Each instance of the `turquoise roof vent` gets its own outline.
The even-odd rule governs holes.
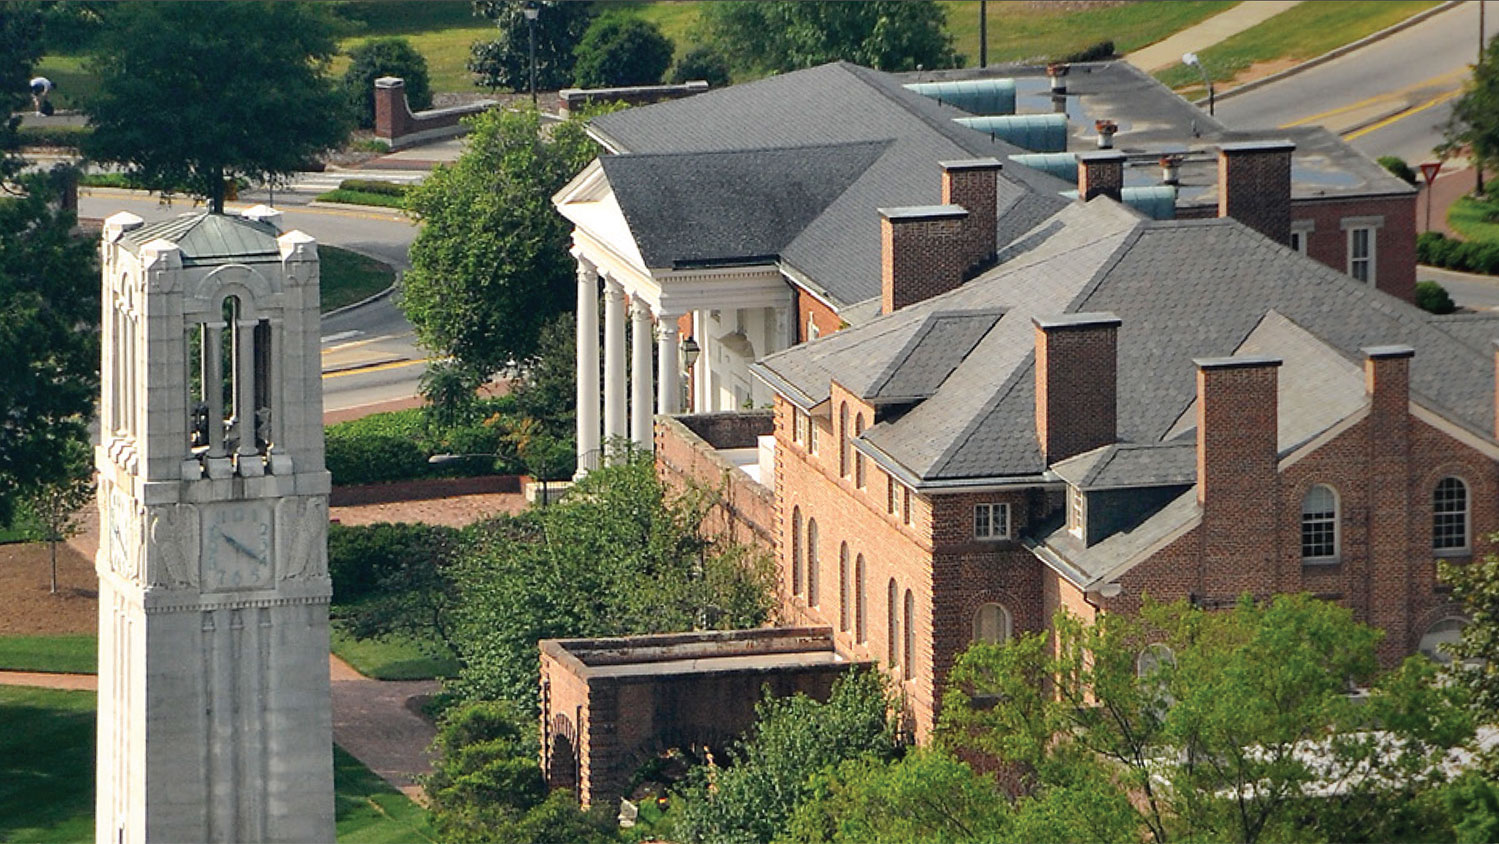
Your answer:
[[[1065,152],[1067,148],[1067,120],[1064,114],[1045,114],[1007,115],[955,118],[957,123],[1036,153],[1054,153]]]
[[[1077,162],[1075,154],[1068,152],[1060,153],[1030,153],[1010,155],[1009,159],[1018,164],[1046,173],[1071,184],[1076,184],[1078,177]]]
[[[1016,88],[1014,79],[977,79],[967,80],[906,84],[906,89],[975,115],[1013,115],[1016,108]]]

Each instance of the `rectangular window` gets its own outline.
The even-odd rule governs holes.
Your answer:
[[[808,435],[809,419],[808,415],[799,409],[793,407],[793,441],[799,444],[805,445],[808,440]]]
[[[974,509],[974,538],[984,540],[1000,540],[1010,538],[1008,503],[988,503],[976,505]]]
[[[1357,280],[1364,282],[1372,282],[1374,278],[1373,232],[1370,228],[1354,228],[1349,230],[1349,274]]]
[[[894,479],[887,473],[885,477],[887,488],[887,514],[894,515],[897,510],[897,502],[898,486]]]
[[[808,451],[812,454],[817,454],[819,451],[819,426],[817,422],[808,417]]]
[[[1086,503],[1084,495],[1075,487],[1069,486],[1067,493],[1069,506],[1067,519],[1069,532],[1075,536],[1083,537],[1086,511]]]
[[[1309,253],[1309,238],[1314,229],[1314,222],[1309,220],[1296,220],[1291,223],[1290,248],[1304,255]]]
[[[905,525],[910,525],[912,521],[912,511],[911,490],[903,485],[901,489],[902,497],[902,520]]]
[[[1306,254],[1306,239],[1303,232],[1296,231],[1292,231],[1290,237],[1290,245],[1292,249],[1302,254]]]

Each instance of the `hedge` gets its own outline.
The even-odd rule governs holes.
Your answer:
[[[25,125],[18,127],[16,137],[20,147],[50,147],[77,148],[81,142],[92,130],[87,126],[57,125],[48,126]]]
[[[339,182],[339,190],[367,193],[403,198],[409,190],[409,185],[380,180],[346,179]]]
[[[375,594],[388,584],[389,579],[400,573],[408,561],[440,555],[453,543],[458,535],[457,529],[443,526],[407,523],[378,523],[367,526],[330,525],[328,536],[328,560],[329,574],[333,582],[335,604],[346,605]]]
[[[1421,264],[1462,271],[1494,275],[1499,274],[1499,242],[1487,243],[1452,239],[1439,232],[1423,232],[1417,238],[1417,261]]]
[[[362,418],[329,426],[325,429],[326,463],[335,484],[348,485],[389,482],[438,477],[460,477],[496,474],[519,474],[524,471],[507,440],[515,401],[507,396],[481,402],[480,419],[474,423],[438,432],[429,431],[420,408],[373,414]],[[479,458],[433,465],[428,462],[430,455],[445,454],[501,454],[502,458]]]
[[[1417,306],[1428,312],[1439,315],[1450,314],[1456,311],[1457,307],[1444,287],[1437,282],[1428,280],[1419,282],[1416,286],[1416,302]]]

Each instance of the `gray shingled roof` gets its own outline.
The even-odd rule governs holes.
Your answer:
[[[644,260],[648,267],[665,268],[696,264],[741,262],[746,259],[773,259],[889,147],[890,141],[869,141],[834,145],[699,153],[680,153],[604,156],[599,160]]]
[[[212,263],[235,262],[250,263],[281,260],[276,228],[268,223],[231,215],[212,214],[205,211],[188,213],[142,226],[124,234],[120,240],[129,251],[138,253],[140,246],[161,238],[174,243],[179,247],[184,266]]]
[[[932,314],[923,321],[919,330],[894,357],[872,384],[860,391],[863,397],[878,401],[906,401],[926,398],[936,390],[1002,316],[1003,312],[998,310]]]
[[[890,147],[780,251],[780,260],[814,290],[842,307],[879,296],[879,221],[872,211],[877,207],[934,204],[940,200],[940,161],[990,156],[1004,161],[1019,148],[951,122],[965,113],[904,89],[899,81],[886,74],[839,62],[716,90],[689,98],[599,116],[590,125],[609,145],[623,153],[716,152],[888,141]],[[1029,168],[1011,164],[998,179],[998,242],[1004,243],[1050,216],[1067,203],[1057,193],[1073,186]],[[650,208],[626,209],[627,216],[657,213]]]
[[[1037,541],[1027,541],[1027,545],[1037,556],[1081,587],[1086,588],[1119,578],[1150,549],[1188,526],[1202,514],[1194,489],[1189,489],[1131,529],[1117,532],[1088,547],[1061,525]]]
[[[1026,239],[1029,246],[996,269],[950,293],[814,343],[764,358],[760,368],[811,396],[826,394],[825,374],[843,383],[843,361],[856,361],[885,347],[896,324],[909,328],[930,313],[1005,308],[1005,314],[934,393],[907,413],[867,428],[859,446],[911,482],[925,485],[1038,475],[1045,470],[1034,435],[1034,344],[1031,315],[1109,311],[1122,318],[1118,349],[1118,434],[1123,443],[1154,444],[1184,435],[1191,426],[1180,424],[1196,396],[1194,359],[1258,348],[1305,360],[1289,362],[1283,373],[1289,392],[1324,394],[1283,399],[1282,447],[1295,446],[1353,410],[1363,347],[1401,343],[1415,348],[1410,385],[1414,397],[1482,436],[1492,436],[1494,389],[1492,353],[1476,347],[1481,327],[1446,330],[1444,322],[1260,236],[1233,220],[1142,221],[1105,199],[1073,206]],[[817,347],[837,340],[838,352],[809,365]]]
[[[1105,446],[1053,465],[1052,470],[1069,484],[1085,491],[1166,486],[1190,485],[1196,482],[1196,442],[1158,444],[1140,444],[1122,443]]]

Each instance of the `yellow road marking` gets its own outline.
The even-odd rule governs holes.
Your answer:
[[[1423,103],[1379,121],[1354,132],[1342,135],[1344,141],[1350,141],[1428,109],[1460,95],[1462,91],[1458,90],[1444,93]]]
[[[406,223],[412,222],[403,215],[387,213],[373,213],[331,208],[316,208],[308,206],[283,206],[277,210],[294,214],[309,214]],[[103,187],[85,187],[80,189],[90,195],[106,196],[130,201],[145,202],[160,205],[160,198],[154,195],[142,196],[140,191]],[[253,206],[243,203],[226,203],[226,210],[243,211]],[[189,201],[190,206],[184,210],[192,210],[203,207],[200,203]]]
[[[333,372],[323,373],[322,378],[326,379],[351,375],[371,373],[427,363],[427,359],[415,359],[413,360],[398,361],[366,367],[349,369]]]
[[[1416,83],[1393,92],[1388,92],[1370,97],[1355,103],[1338,107],[1280,125],[1278,128],[1290,128],[1301,125],[1317,122],[1325,118],[1371,106],[1383,102],[1397,100],[1409,93],[1431,86],[1444,84],[1459,79],[1469,73],[1469,69],[1466,67]]]
[[[321,352],[324,355],[361,347],[375,343],[402,339],[412,335],[404,334],[402,335],[387,335],[358,340],[337,344],[323,348]]]

